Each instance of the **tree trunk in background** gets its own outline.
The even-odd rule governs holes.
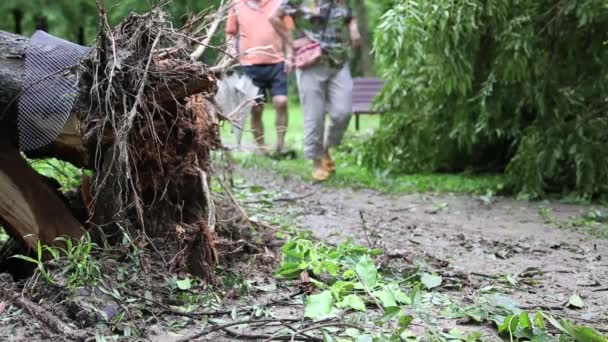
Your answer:
[[[85,46],[85,30],[83,26],[79,26],[78,29],[77,39],[77,43],[80,45]]]
[[[371,37],[369,29],[368,20],[364,0],[355,0],[354,2],[358,26],[361,36],[361,69],[364,76],[373,76],[373,63],[371,54],[372,46]]]
[[[36,24],[36,30],[39,30],[43,31],[48,32],[48,20],[46,16],[37,16],[35,20]]]
[[[22,24],[23,12],[19,9],[15,9],[13,10],[14,24],[14,29],[16,34],[22,34]]]

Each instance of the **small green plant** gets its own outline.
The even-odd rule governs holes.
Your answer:
[[[601,211],[596,209],[592,209],[565,222],[560,223],[560,228],[570,229],[582,232],[597,237],[604,238],[608,238],[608,217]]]
[[[101,269],[98,261],[92,257],[92,252],[99,247],[92,241],[90,236],[87,232],[75,245],[72,239],[58,236],[55,240],[59,246],[64,245],[65,247],[48,248],[55,260],[63,260],[67,261],[67,266],[62,273],[68,277],[68,287],[74,288],[86,285],[95,285],[101,278]]]
[[[546,206],[543,206],[539,207],[538,212],[540,216],[545,224],[555,224],[556,222],[556,218],[554,217],[552,208]]]
[[[71,238],[61,237],[55,238],[56,246],[49,246],[43,245],[38,239],[36,258],[23,255],[17,255],[13,257],[33,263],[37,265],[37,269],[46,281],[51,284],[56,284],[55,278],[51,273],[49,269],[45,266],[44,253],[48,253],[51,260],[65,263],[58,275],[64,275],[67,279],[67,286],[71,289],[87,285],[95,285],[101,277],[101,271],[99,263],[91,256],[94,249],[98,248],[96,244],[92,242],[90,235],[87,233],[75,244]]]
[[[37,270],[42,276],[49,284],[56,284],[48,269],[45,267],[43,257],[43,250],[49,251],[53,249],[42,245],[39,239],[37,243],[36,255],[36,259],[28,256],[22,255],[16,255],[12,257],[33,263],[37,266]]]

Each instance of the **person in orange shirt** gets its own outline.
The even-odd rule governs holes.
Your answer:
[[[262,118],[266,93],[270,91],[276,114],[277,141],[276,150],[279,155],[284,153],[285,138],[288,122],[287,74],[291,69],[292,56],[287,55],[287,51],[281,38],[270,22],[269,18],[281,4],[281,0],[234,0],[227,20],[225,30],[230,54],[238,56],[244,72],[259,89],[262,97],[252,109],[252,128],[259,151],[266,152],[266,145],[264,139],[264,129]],[[283,22],[289,30],[293,29],[294,23],[291,17],[286,16]]]

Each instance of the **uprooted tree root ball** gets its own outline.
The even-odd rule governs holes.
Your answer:
[[[215,106],[207,98],[215,92],[215,80],[202,64],[191,61],[188,53],[192,46],[187,33],[173,29],[164,12],[158,8],[144,15],[132,14],[119,26],[110,30],[102,9],[102,29],[96,44],[82,64],[81,72],[79,107],[88,109],[79,111],[80,131],[97,171],[90,187],[85,193],[90,195],[86,202],[90,210],[90,222],[111,239],[121,236],[121,232],[135,233],[151,238],[158,237],[174,240],[178,246],[171,266],[173,270],[185,268],[206,279],[213,280],[212,266],[219,259],[214,244],[215,215],[209,190],[210,152],[221,147]]]
[[[56,139],[43,148],[25,153],[30,158],[54,158],[71,162],[77,167],[92,171],[82,175],[81,187],[68,198],[59,190],[60,186],[49,181],[36,172],[19,151],[17,142],[20,138],[10,128],[23,115],[10,105],[27,86],[12,76],[15,72],[0,73],[0,81],[12,86],[3,95],[0,105],[7,106],[8,114],[0,118],[2,131],[0,135],[1,171],[8,175],[0,180],[0,188],[14,191],[0,198],[0,222],[16,243],[6,244],[0,255],[11,255],[18,248],[35,250],[39,241],[43,245],[57,245],[56,238],[64,235],[78,241],[87,229],[94,241],[115,244],[128,236],[142,245],[149,245],[150,239],[161,239],[175,248],[167,266],[170,272],[187,271],[214,283],[213,267],[220,258],[217,247],[216,213],[209,183],[213,169],[211,162],[212,151],[222,149],[217,118],[221,116],[213,100],[216,90],[216,73],[229,65],[229,57],[223,56],[215,67],[210,67],[196,61],[192,52],[198,44],[196,56],[204,50],[227,9],[223,7],[212,13],[192,18],[181,28],[175,28],[160,6],[144,14],[131,14],[118,26],[110,28],[102,1],[97,1],[101,24],[97,40],[76,66],[60,71],[69,79],[78,79],[74,104],[64,128]],[[23,72],[28,49],[39,41],[0,31],[0,65]],[[34,212],[35,224],[23,213]]]

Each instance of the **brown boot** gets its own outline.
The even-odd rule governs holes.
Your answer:
[[[324,156],[322,160],[322,165],[325,170],[330,174],[335,173],[336,169],[336,165],[333,160],[328,156]]]
[[[311,175],[314,180],[319,182],[323,182],[329,179],[330,175],[331,175],[330,172],[329,172],[323,168],[314,168]]]

